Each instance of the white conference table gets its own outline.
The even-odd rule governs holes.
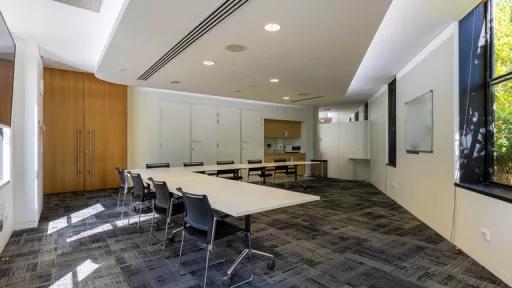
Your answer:
[[[230,180],[199,173],[198,172],[256,168],[283,166],[293,166],[318,164],[321,162],[301,161],[288,162],[247,164],[235,164],[183,167],[140,169],[127,169],[133,173],[139,173],[143,179],[152,178],[159,181],[165,181],[171,193],[180,194],[177,188],[182,188],[185,192],[207,195],[212,208],[235,217],[245,217],[245,231],[251,233],[251,215],[257,213],[320,200],[318,196],[244,182]],[[233,271],[238,264],[249,252],[249,244],[246,240],[246,248],[238,258],[228,270],[228,277],[231,277]],[[250,250],[254,253],[269,257],[274,261],[274,255],[252,249]]]

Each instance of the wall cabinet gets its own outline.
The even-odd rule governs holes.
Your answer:
[[[99,80],[90,74],[45,68],[44,77],[43,117],[45,126],[43,158],[43,189],[44,193],[53,193],[73,191],[93,190],[111,188],[119,186],[118,174],[114,173],[114,167],[126,167],[127,99],[127,87]]]
[[[223,108],[213,106],[191,105],[191,149],[192,161],[202,161],[206,164],[215,164],[219,160],[234,160],[237,164],[240,160],[240,110],[237,109]]]
[[[264,138],[283,138],[296,139],[301,138],[301,122],[280,120],[264,119]]]

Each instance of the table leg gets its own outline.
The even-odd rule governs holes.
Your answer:
[[[259,255],[271,258],[271,262],[269,266],[270,269],[273,269],[275,265],[275,259],[274,255],[264,252],[252,249],[250,241],[251,227],[251,216],[246,214],[245,219],[245,233],[246,231],[245,240],[245,245],[246,247],[242,252],[237,258],[234,263],[230,266],[227,272],[228,276],[228,278],[232,276],[233,272],[240,263],[246,256],[250,255],[251,252]]]

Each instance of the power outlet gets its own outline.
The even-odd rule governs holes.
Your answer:
[[[491,234],[489,230],[485,229],[481,229],[481,235],[482,239],[488,242],[492,241],[491,240]]]

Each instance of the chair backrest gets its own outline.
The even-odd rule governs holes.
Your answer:
[[[247,163],[250,164],[259,164],[263,163],[261,159],[255,159],[253,160],[247,160]],[[249,167],[248,172],[259,171],[264,170],[264,168],[263,167],[260,167],[256,168],[250,168]]]
[[[213,224],[214,214],[207,196],[189,193],[180,190],[182,195],[185,208],[185,223],[191,226],[196,229],[208,232],[208,240],[210,239],[213,228]]]
[[[170,163],[166,162],[168,163],[150,163],[146,164],[146,169],[161,168],[170,168]]]
[[[114,167],[115,171],[118,173],[120,181],[120,187],[124,189],[126,189],[128,185],[127,180],[126,174],[124,169],[120,169],[119,167]]]
[[[218,170],[217,172],[217,176],[226,175],[232,175],[233,177],[236,176],[236,175],[238,171],[237,169],[230,169],[228,170]],[[217,165],[229,165],[234,164],[234,161],[232,160],[224,160],[222,161],[216,161]]]
[[[287,172],[288,170],[288,166],[286,165],[282,165],[284,166],[275,166],[275,172],[280,172],[282,171]],[[289,161],[285,158],[275,158],[274,161],[274,163],[288,162]]]
[[[200,161],[196,161],[192,162],[183,162],[183,166],[186,167],[200,166],[204,166],[204,162]]]
[[[163,208],[168,209],[172,200],[174,196],[174,194],[170,192],[167,185],[165,181],[157,181],[152,178],[148,178],[149,181],[152,182],[156,195],[155,205],[161,208]]]
[[[129,171],[127,173],[130,177],[132,180],[133,186],[132,193],[135,195],[144,195],[145,191],[144,183],[140,174],[136,173],[133,173]]]

